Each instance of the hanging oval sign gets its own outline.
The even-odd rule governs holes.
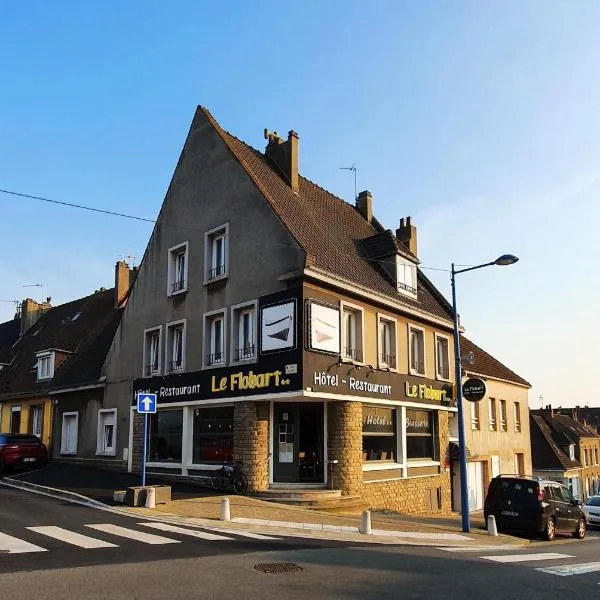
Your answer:
[[[477,402],[484,398],[486,394],[486,387],[485,383],[482,379],[478,378],[470,378],[463,383],[462,391],[463,391],[463,398],[471,402]]]

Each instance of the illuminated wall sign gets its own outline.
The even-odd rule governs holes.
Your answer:
[[[314,350],[336,354],[340,354],[340,315],[338,307],[321,304],[317,302],[309,302],[309,311],[310,333],[309,345],[311,350]]]
[[[440,390],[436,389],[430,385],[424,384],[414,384],[407,381],[405,383],[405,391],[406,397],[422,400],[431,400],[439,402],[446,400],[447,396],[447,390]]]
[[[295,348],[296,309],[296,303],[293,299],[284,302],[272,305],[265,306],[261,308],[261,352],[272,352]]]
[[[388,384],[380,384],[350,377],[344,378],[337,374],[333,375],[326,372],[317,372],[313,374],[313,384],[316,386],[339,388],[341,383],[347,390],[339,393],[347,393],[350,391],[358,391],[376,394],[388,395],[392,395],[392,386]]]
[[[253,390],[274,387],[285,387],[290,385],[290,379],[282,377],[283,372],[277,369],[276,371],[264,373],[254,373],[253,371],[232,373],[228,376],[220,377],[211,376],[211,392],[219,392],[243,390]]]

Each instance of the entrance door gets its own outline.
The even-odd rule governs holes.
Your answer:
[[[317,403],[277,404],[274,411],[274,443],[273,478],[274,482],[288,482],[293,483],[311,482],[318,483],[324,481],[323,457],[324,410],[323,404]]]
[[[483,462],[468,462],[468,478],[469,500],[469,507],[470,511],[475,511],[483,509],[484,500],[483,481]]]
[[[11,412],[10,433],[16,434],[20,433],[21,411],[21,407],[12,407]]]

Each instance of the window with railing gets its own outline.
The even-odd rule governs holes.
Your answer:
[[[396,272],[397,274],[397,289],[400,293],[414,297],[417,297],[417,268],[415,264],[399,256],[397,258]]]
[[[185,242],[169,249],[168,264],[168,295],[176,295],[186,291],[188,287],[188,250],[189,246],[188,242]]]
[[[185,354],[185,321],[178,322],[167,324],[167,359],[166,372],[176,372],[184,370]]]
[[[396,321],[380,316],[379,319],[378,345],[379,349],[379,364],[380,368],[396,368],[397,363],[396,356]]]
[[[362,362],[363,358],[362,322],[363,314],[360,308],[347,305],[342,302],[342,318],[343,322],[342,339],[342,358],[352,361]]]
[[[445,380],[449,380],[450,378],[449,342],[449,338],[440,334],[436,334],[435,338],[436,348],[436,374],[438,379]]]
[[[205,365],[210,366],[223,365],[225,362],[225,315],[224,310],[205,316],[205,338],[204,342],[205,350]]]
[[[507,421],[506,406],[506,402],[505,400],[501,400],[499,402],[500,431],[507,431]]]
[[[515,428],[516,433],[517,432],[521,432],[521,416],[520,403],[515,401],[514,406]]]
[[[233,360],[237,362],[252,360],[256,358],[256,342],[257,338],[256,325],[257,304],[256,301],[237,306],[232,308],[232,325],[231,332],[232,340]]]
[[[474,431],[478,431],[480,428],[480,406],[479,402],[470,402],[471,418],[471,429]]]
[[[150,376],[160,374],[161,370],[160,357],[161,327],[158,327],[145,331],[144,351],[144,376]]]
[[[423,329],[410,325],[409,328],[409,350],[410,372],[415,375],[425,375],[425,333]]]
[[[496,404],[496,400],[493,398],[489,398],[489,427],[490,431],[497,431],[497,423]]]
[[[209,283],[218,279],[226,278],[228,276],[229,244],[229,237],[228,233],[229,225],[225,224],[206,233],[205,238],[205,283]]]

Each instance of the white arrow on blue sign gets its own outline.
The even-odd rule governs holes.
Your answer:
[[[157,413],[157,393],[137,393],[137,410],[139,414]]]

